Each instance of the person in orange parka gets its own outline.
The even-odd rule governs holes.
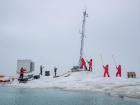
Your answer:
[[[84,65],[84,69],[87,70],[86,62],[85,61],[83,57],[81,60],[80,66],[80,70],[81,68],[82,70]]]
[[[119,77],[117,76],[121,77],[121,72],[122,68],[121,70],[121,65],[118,65],[118,67],[116,67],[117,72],[116,73],[116,77]]]
[[[90,59],[89,63],[88,61],[89,67],[89,71],[92,71],[92,59]]]
[[[108,67],[109,69],[109,67],[108,63],[105,67],[103,64],[104,72],[104,76],[105,78],[107,73],[108,77],[110,77]]]
[[[24,79],[23,78],[24,76],[24,71],[23,66],[20,70],[20,78]]]

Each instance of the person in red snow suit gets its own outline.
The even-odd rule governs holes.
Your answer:
[[[89,63],[88,61],[89,67],[89,71],[92,71],[92,59],[90,59]]]
[[[121,65],[118,65],[118,67],[116,67],[117,72],[116,73],[116,77],[119,77],[117,76],[121,77]]]
[[[83,65],[85,70],[87,70],[87,68],[85,60],[82,58],[81,60],[80,69],[83,69]]]
[[[23,78],[24,76],[24,71],[23,66],[20,70],[20,78],[24,79]]]
[[[105,78],[107,73],[108,77],[111,77],[109,75],[109,71],[108,70],[109,66],[108,63],[105,67],[103,64],[104,72],[104,76]]]

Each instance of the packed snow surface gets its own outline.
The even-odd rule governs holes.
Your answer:
[[[121,97],[127,96],[126,97],[136,98],[140,99],[140,79],[138,78],[135,79],[133,78],[130,79],[121,77],[112,77],[108,78],[108,77],[105,78],[101,76],[96,76],[92,73],[88,71],[81,71],[79,72],[69,72],[64,75],[60,76],[61,77],[53,78],[52,76],[46,77],[48,76],[41,76],[41,78],[39,79],[29,81],[26,83],[20,83],[17,81],[16,80],[11,84],[10,85],[18,87],[33,88],[61,88],[67,90],[80,90],[97,91],[104,92],[110,95],[117,95]]]

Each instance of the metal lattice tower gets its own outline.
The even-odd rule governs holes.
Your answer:
[[[79,65],[80,67],[80,63],[83,56],[83,51],[84,45],[85,31],[85,27],[86,17],[88,17],[88,14],[86,13],[86,9],[83,13],[83,21],[82,26],[81,39],[81,45],[80,52]]]

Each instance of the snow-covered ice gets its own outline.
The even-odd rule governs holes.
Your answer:
[[[51,76],[47,77],[43,76],[42,75],[40,79],[29,81],[26,83],[20,83],[17,81],[15,81],[11,84],[10,85],[18,87],[33,88],[61,88],[67,90],[83,90],[94,91],[98,91],[107,93],[111,95],[125,96],[127,97],[136,98],[140,99],[140,78],[132,79],[125,78],[121,77],[122,78],[116,77],[112,77],[108,78],[108,77],[105,78],[101,76],[95,75],[92,73],[88,71],[82,71],[78,72],[69,72],[66,74],[60,77],[54,78]],[[68,75],[70,76],[67,76]]]

